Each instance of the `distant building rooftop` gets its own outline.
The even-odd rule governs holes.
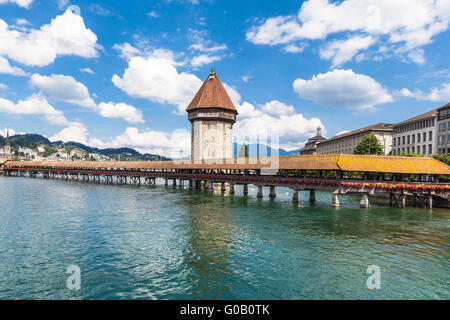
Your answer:
[[[334,136],[335,137],[330,138],[325,141],[318,142],[318,144],[322,143],[326,143],[354,135],[363,133],[371,131],[384,131],[388,132],[393,131],[393,124],[385,123],[379,123],[359,129],[355,130],[349,132]]]

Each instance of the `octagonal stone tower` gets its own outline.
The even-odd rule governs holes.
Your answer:
[[[232,127],[236,120],[238,113],[234,105],[217,75],[213,68],[208,76],[187,108],[188,118],[191,123],[192,128],[191,137],[191,160],[201,160],[231,158],[233,157],[233,140]]]

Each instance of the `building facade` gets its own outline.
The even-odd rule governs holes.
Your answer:
[[[213,68],[186,110],[188,113],[188,118],[191,123],[191,159],[196,160],[219,159],[229,158],[233,158],[233,133],[232,129],[238,113],[216,73]]]
[[[409,153],[421,154],[430,156],[436,153],[437,141],[437,117],[438,113],[436,109],[430,111],[401,122],[394,125],[393,142],[393,155],[399,155]]]
[[[392,144],[392,140],[393,124],[379,123],[374,125],[359,129],[335,136],[324,141],[317,143],[317,154],[352,154],[358,144],[366,134],[371,134],[375,135],[382,146],[385,156],[391,152]]]
[[[323,137],[321,132],[322,128],[318,126],[317,131],[317,132],[315,136],[308,139],[308,140],[305,144],[304,148],[303,148],[298,152],[302,155],[318,154],[317,153],[317,143],[327,140],[325,137]]]
[[[446,154],[450,153],[450,103],[449,103],[437,109],[437,126],[436,124],[437,132],[437,144],[436,149],[438,154]]]
[[[7,129],[7,135],[5,139],[5,145],[3,149],[1,150],[0,151],[0,158],[12,158],[13,156],[12,148],[11,148],[9,140],[9,129]]]

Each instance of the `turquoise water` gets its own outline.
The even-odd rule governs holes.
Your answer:
[[[14,177],[0,177],[0,299],[423,299],[449,299],[450,263],[449,210],[394,209],[374,204],[370,210],[358,209],[359,198],[341,198],[342,208],[330,209],[331,194],[317,193],[315,207],[306,204],[308,194],[300,193],[300,205],[290,203],[290,190],[277,188],[277,201],[267,200],[268,190],[264,190],[265,200],[255,199],[256,189],[250,188],[250,197],[242,197],[240,188],[235,196],[214,195],[204,191],[158,186],[122,186]],[[66,289],[67,268],[71,264],[81,268],[81,290]],[[381,271],[381,290],[369,290],[366,285],[368,265],[378,265]]]

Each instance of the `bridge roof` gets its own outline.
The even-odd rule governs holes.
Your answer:
[[[94,161],[11,161],[5,165],[9,167],[40,167],[63,168],[91,168],[132,169],[239,169],[244,170],[277,168],[288,170],[313,170],[348,171],[392,173],[415,174],[429,174],[450,175],[450,167],[443,163],[432,158],[424,157],[371,156],[355,155],[342,155],[300,155],[273,157],[251,158],[243,158],[225,159],[220,161],[202,162],[188,160],[182,161],[129,161],[125,162],[111,161],[102,162]]]

